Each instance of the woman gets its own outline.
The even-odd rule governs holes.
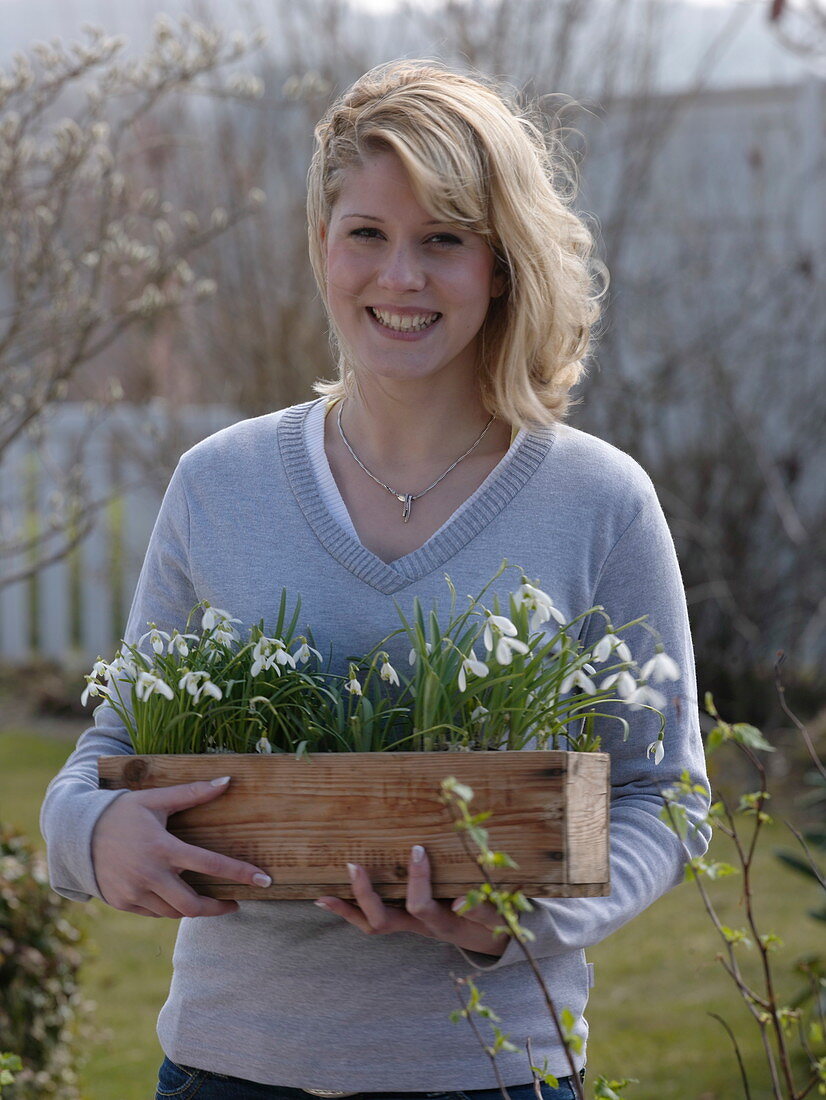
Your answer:
[[[200,599],[230,610],[246,625],[274,620],[282,587],[302,596],[302,613],[322,649],[338,656],[366,651],[397,625],[394,600],[408,610],[414,597],[445,609],[445,571],[461,593],[478,591],[506,558],[537,579],[570,618],[598,602],[618,624],[646,614],[684,673],[667,703],[667,756],[659,766],[643,750],[658,729],[655,715],[639,710],[626,743],[606,721],[602,746],[612,754],[611,897],[538,901],[524,923],[536,936],[533,948],[558,1007],[570,1009],[582,1040],[590,974],[584,952],[681,879],[686,852],[658,818],[662,789],[685,770],[704,781],[685,604],[671,539],[649,479],[631,459],[603,442],[561,424],[569,389],[580,374],[600,296],[590,234],[559,191],[558,172],[538,130],[486,85],[427,62],[399,62],[372,70],[335,103],[317,129],[308,203],[311,258],[339,351],[338,381],[316,385],[320,399],[230,427],[184,455],[162,503],[125,635],[134,641],[150,620],[170,631]],[[512,1097],[533,1096],[525,1042],[531,1037],[533,1060],[561,1078],[558,1089],[542,1086],[548,1100],[576,1095],[570,1067],[518,945],[493,931],[496,917],[484,908],[462,916],[431,897],[427,852],[412,849],[406,908],[385,907],[362,867],[350,867],[356,904],[329,896],[310,902],[233,903],[198,897],[178,876],[185,867],[248,883],[269,881],[262,869],[184,845],[165,831],[168,813],[219,796],[225,787],[200,784],[149,792],[97,791],[96,756],[130,750],[122,727],[105,704],[47,795],[42,818],[54,888],[71,898],[99,897],[120,909],[181,918],[171,991],[158,1023],[165,1058],[157,1096],[214,1098],[424,1094],[493,1099],[497,1080],[469,1028],[447,1024],[456,1003],[452,975],[481,970],[480,985],[520,1052],[496,1058]],[[641,628],[628,639],[641,661],[652,642]],[[697,797],[688,815],[701,816],[705,802]],[[697,832],[691,855],[705,847]]]

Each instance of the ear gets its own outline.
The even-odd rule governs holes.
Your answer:
[[[504,293],[508,285],[508,281],[506,273],[502,271],[498,260],[494,269],[491,281],[491,298],[498,298]]]

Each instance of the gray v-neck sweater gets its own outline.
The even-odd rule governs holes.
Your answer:
[[[308,457],[303,427],[311,402],[229,427],[192,448],[181,460],[168,489],[150,543],[125,635],[134,642],[151,620],[163,629],[182,628],[193,604],[204,599],[240,618],[245,626],[274,622],[282,587],[302,598],[301,627],[311,625],[320,651],[332,649],[342,672],[348,655],[365,652],[398,625],[394,600],[408,613],[415,595],[444,614],[449,602],[443,574],[449,574],[460,594],[477,592],[506,558],[540,583],[567,616],[601,603],[617,626],[645,613],[683,672],[681,683],[665,685],[669,699],[664,761],[656,767],[645,748],[656,736],[656,720],[646,711],[630,712],[631,734],[625,743],[606,721],[602,745],[612,755],[611,896],[603,898],[539,900],[524,922],[537,936],[533,948],[558,1007],[571,1010],[580,1036],[588,1032],[583,1016],[590,982],[584,950],[624,924],[682,878],[685,852],[660,819],[661,790],[687,769],[697,782],[705,781],[691,646],[683,592],[673,544],[650,480],[632,459],[602,441],[564,425],[525,433],[506,463],[495,469],[465,508],[415,551],[387,564],[341,528],[324,504]],[[508,1085],[530,1080],[524,1042],[531,1037],[534,1059],[560,1076],[569,1072],[535,981],[513,941],[500,959],[474,955],[411,933],[371,937],[308,902],[246,902],[231,916],[181,920],[169,996],[157,1025],[163,1050],[174,1061],[273,1085],[359,1091],[433,1091],[495,1087],[493,1071],[466,1023],[448,1022],[457,1005],[452,976],[480,970],[479,986],[520,1052],[496,1059]],[[46,795],[41,819],[54,889],[77,901],[99,895],[89,852],[95,820],[118,793],[96,789],[97,756],[131,751],[123,727],[105,703]],[[638,628],[628,638],[640,663],[654,651],[650,635]],[[503,602],[520,580],[516,571],[500,579],[496,590]],[[688,840],[693,855],[706,846],[702,830]],[[390,660],[404,661],[407,647],[400,638]],[[699,796],[689,810],[696,818],[707,804]]]

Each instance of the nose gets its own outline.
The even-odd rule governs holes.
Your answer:
[[[376,280],[378,286],[389,291],[398,292],[424,289],[426,277],[422,264],[414,249],[402,242],[384,252]]]

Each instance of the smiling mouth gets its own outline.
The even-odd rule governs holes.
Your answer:
[[[420,314],[402,315],[387,311],[378,310],[373,307],[367,307],[367,311],[381,326],[393,331],[402,332],[419,332],[431,327],[441,318],[442,314],[438,312],[424,312]]]

